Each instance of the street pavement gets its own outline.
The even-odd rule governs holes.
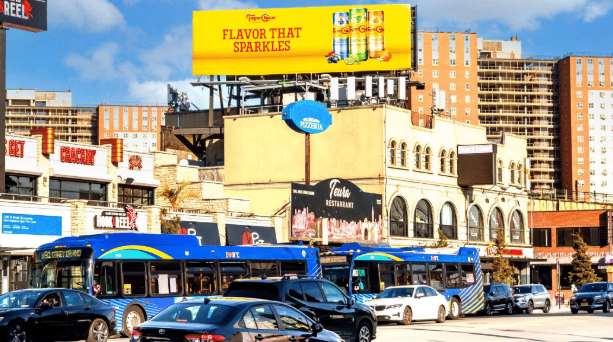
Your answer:
[[[583,313],[572,315],[567,307],[560,310],[556,308],[546,315],[536,310],[532,315],[522,314],[509,315],[499,314],[491,316],[485,316],[467,317],[460,320],[450,321],[440,324],[429,322],[417,322],[410,326],[404,326],[392,324],[379,324],[377,342],[388,341],[417,341],[442,342],[453,341],[457,342],[466,341],[474,342],[483,341],[532,341],[536,342],[545,341],[565,342],[586,341],[613,341],[613,313],[605,314],[600,311],[592,314]],[[129,339],[113,339],[112,342],[127,342]]]

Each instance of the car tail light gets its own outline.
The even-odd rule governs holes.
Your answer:
[[[138,339],[139,338],[142,336],[142,333],[138,327],[134,327],[132,330],[131,335],[131,337]]]
[[[190,334],[185,336],[185,339],[189,342],[220,342],[225,340],[225,337],[221,335],[207,334]]]

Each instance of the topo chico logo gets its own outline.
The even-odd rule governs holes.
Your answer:
[[[273,20],[277,18],[266,13],[259,16],[258,16],[254,14],[248,14],[246,15],[246,19],[250,22],[268,22]]]

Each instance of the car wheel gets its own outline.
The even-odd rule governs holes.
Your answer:
[[[605,300],[605,303],[603,305],[603,312],[605,313],[609,313],[610,311],[610,306],[609,302]]]
[[[130,306],[125,310],[122,321],[122,334],[126,337],[131,337],[132,329],[138,325],[144,322],[144,314],[140,308],[136,306]]]
[[[527,314],[531,314],[533,312],[534,308],[534,304],[532,300],[531,299],[528,303],[528,305],[526,311]]]
[[[93,321],[89,329],[89,333],[88,337],[86,341],[89,342],[106,342],[109,336],[109,331],[108,324],[102,319],[98,318]]]
[[[579,310],[577,309],[571,309],[571,313],[573,314],[577,314]]]
[[[446,318],[446,312],[445,307],[441,305],[438,310],[438,313],[436,322],[439,323],[444,323]]]
[[[356,338],[356,342],[370,342],[372,338],[372,331],[370,326],[366,321],[362,321],[358,326],[357,334]]]
[[[407,306],[404,311],[402,323],[404,325],[410,325],[412,322],[412,309],[408,306]]]
[[[451,301],[450,306],[450,310],[448,318],[452,320],[458,319],[462,316],[462,311],[460,302],[457,298],[453,298]]]
[[[29,341],[27,335],[25,324],[26,323],[20,322],[16,322],[9,324],[9,325],[7,329],[7,341],[10,342],[25,342]]]
[[[549,313],[551,308],[551,304],[549,300],[546,300],[545,305],[542,310],[543,310],[543,313]]]
[[[592,313],[594,312],[594,309],[590,307],[590,308],[587,309],[587,312],[591,314]]]
[[[511,315],[514,313],[514,307],[513,303],[507,303],[506,310],[506,314]]]

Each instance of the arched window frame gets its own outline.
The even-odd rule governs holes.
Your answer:
[[[414,229],[413,233],[415,238],[433,238],[433,223],[432,206],[426,199],[421,199],[417,204],[415,208],[414,215]]]
[[[497,181],[499,184],[503,183],[503,171],[504,169],[502,160],[498,160],[497,164]]]
[[[391,140],[390,142],[389,149],[389,155],[390,165],[394,166],[395,164],[396,166],[396,151],[397,143],[395,140]]]
[[[440,154],[439,152],[440,168],[440,173],[445,174],[447,173],[447,153],[445,149],[441,149]]]
[[[422,146],[418,144],[414,147],[415,167],[415,169],[420,170],[422,169]]]
[[[510,184],[515,184],[516,180],[516,166],[515,162],[511,162],[509,167],[510,173]]]
[[[523,179],[523,165],[520,163],[518,163],[517,168],[517,184],[521,186],[522,186],[524,182]]]
[[[520,211],[516,209],[512,213],[510,217],[510,234],[512,243],[524,243],[525,241],[524,230],[525,224],[524,220],[523,215]]]
[[[407,152],[407,146],[406,142],[401,142],[400,147],[400,164],[402,167],[406,167],[408,166],[407,157],[408,157]]]
[[[484,219],[483,212],[480,207],[476,205],[472,205],[468,211],[469,215],[467,220],[468,230],[468,237],[467,237],[469,241],[483,241],[484,233]]]
[[[490,213],[489,220],[488,218],[489,237],[492,242],[498,237],[498,233],[499,229],[502,232],[503,236],[502,238],[504,239],[505,229],[505,224],[504,215],[502,211],[499,207],[494,207]],[[495,216],[499,225],[495,227],[492,223]]]
[[[456,207],[450,202],[445,202],[441,208],[439,215],[439,228],[442,233],[449,239],[457,240],[458,236],[457,221]],[[450,222],[449,221],[449,217],[446,216],[446,210],[451,213]]]
[[[395,196],[390,205],[390,216],[389,220],[390,226],[390,236],[397,236],[408,237],[408,213],[406,200],[400,196]]]
[[[424,150],[424,166],[425,170],[430,171],[432,171],[432,154],[431,149],[429,146],[425,146],[427,147]]]
[[[449,173],[453,175],[455,175],[457,174],[457,170],[456,166],[457,164],[456,155],[455,151],[450,151],[449,154]]]

